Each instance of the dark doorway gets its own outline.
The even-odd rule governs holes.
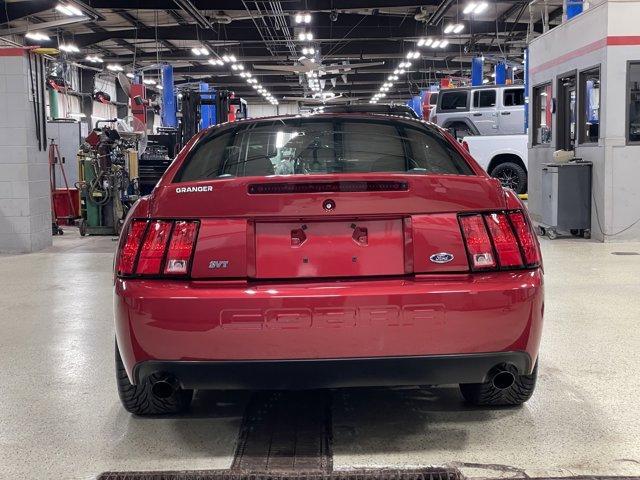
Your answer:
[[[574,150],[576,141],[577,127],[577,100],[576,77],[575,73],[558,79],[557,118],[557,139],[556,148],[564,150]]]

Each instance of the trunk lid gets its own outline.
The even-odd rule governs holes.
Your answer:
[[[469,270],[457,216],[461,212],[503,209],[505,200],[499,182],[484,176],[385,174],[349,175],[347,180],[337,180],[335,175],[304,177],[248,177],[164,185],[154,191],[150,216],[157,218],[198,218],[201,222],[191,274],[194,279],[244,278],[269,279],[352,277],[403,275],[415,273],[462,272]]]

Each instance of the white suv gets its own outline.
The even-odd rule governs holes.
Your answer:
[[[441,90],[438,100],[435,115],[431,114],[431,121],[445,128],[455,129],[459,138],[471,135],[501,135],[524,134],[524,102],[525,97],[524,86],[520,85],[494,86],[471,87]]]

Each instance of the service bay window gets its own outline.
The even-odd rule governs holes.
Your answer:
[[[579,143],[597,143],[599,138],[600,126],[600,68],[595,68],[580,73],[580,115],[579,120],[580,124],[579,133]]]
[[[640,61],[636,61],[628,63],[627,89],[627,142],[640,142]]]
[[[550,144],[552,135],[552,86],[550,82],[549,84],[533,87],[533,144],[536,145]]]

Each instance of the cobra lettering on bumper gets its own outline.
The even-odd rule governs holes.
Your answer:
[[[246,329],[250,330],[263,329],[337,328],[373,325],[395,327],[413,326],[417,323],[426,321],[437,322],[444,320],[444,305],[406,305],[401,308],[396,306],[344,308],[331,307],[305,308],[225,310],[220,312],[220,325],[226,329]]]

